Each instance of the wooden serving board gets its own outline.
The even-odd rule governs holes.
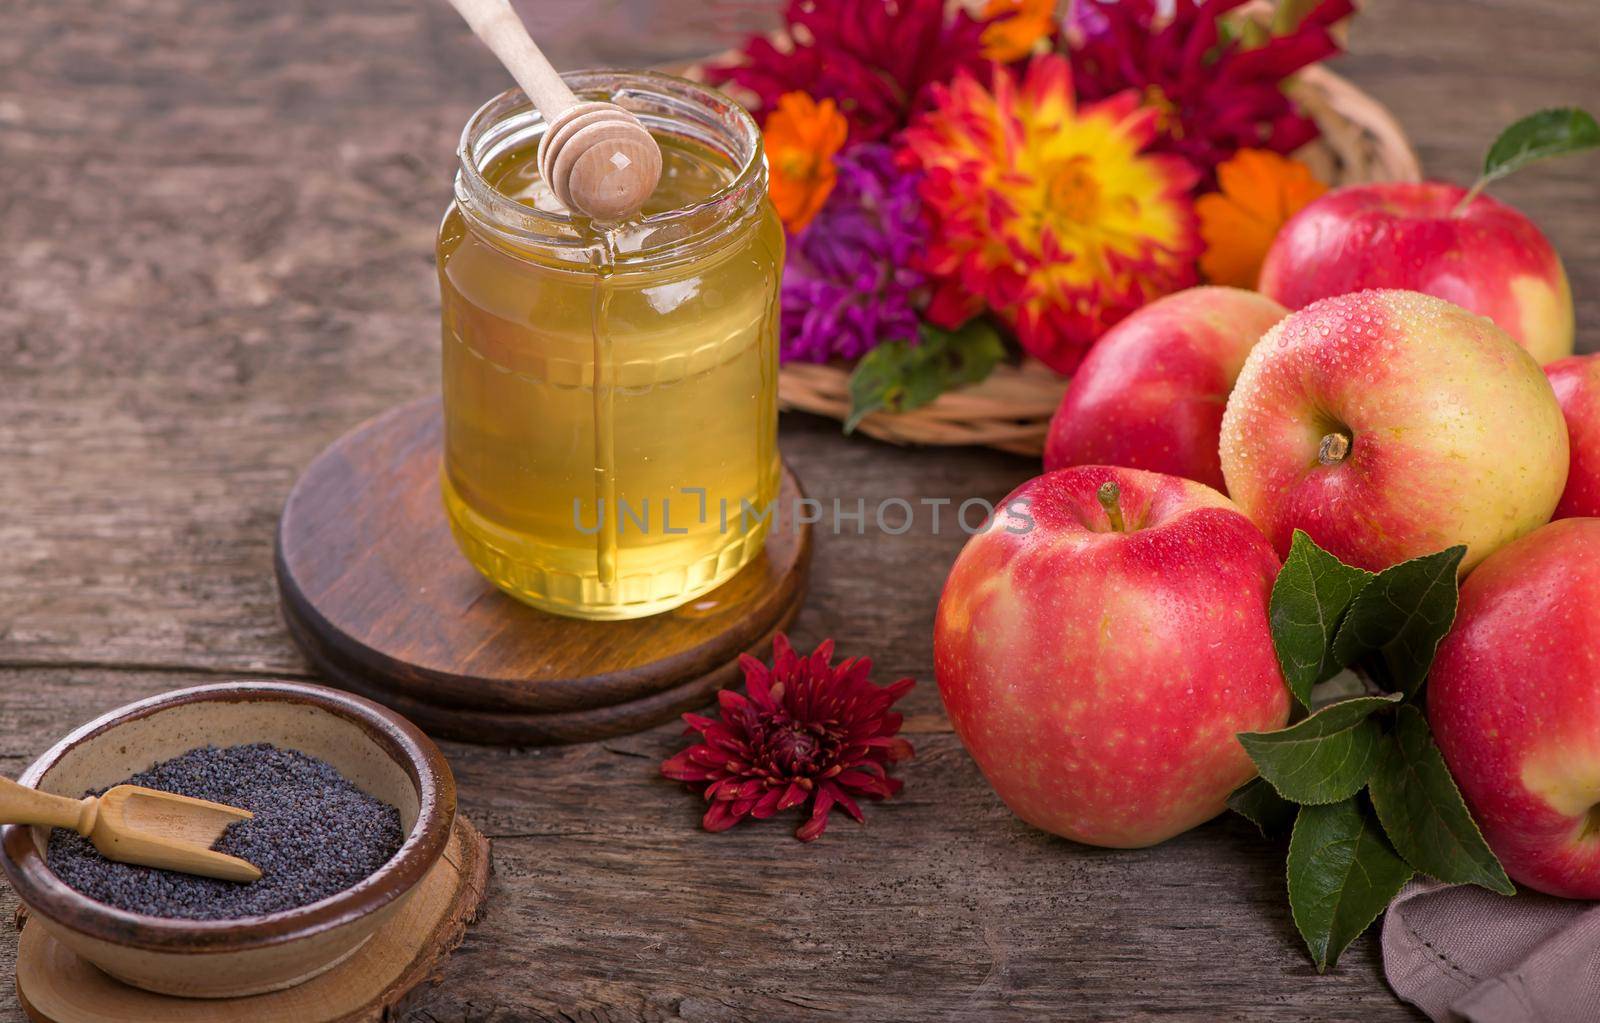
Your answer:
[[[633,621],[589,622],[545,614],[507,596],[483,578],[458,551],[443,510],[439,485],[442,428],[440,402],[431,398],[412,402],[361,424],[322,452],[295,483],[279,523],[275,564],[284,616],[296,644],[328,681],[392,706],[434,735],[476,742],[534,744],[585,741],[644,729],[707,702],[717,689],[735,680],[740,653],[768,650],[773,633],[789,626],[802,604],[810,558],[810,529],[788,515],[803,492],[786,467],[775,521],[763,555],[718,589],[672,612]]]
[[[436,971],[437,964],[460,944],[467,925],[475,918],[485,896],[490,866],[488,841],[459,813],[443,856],[390,923],[338,967],[293,988],[244,998],[192,999],[152,993],[123,984],[79,958],[38,926],[23,926],[18,945],[16,983],[19,1003],[29,1018],[37,1023],[279,1023],[376,1023],[401,1016],[407,994]]]

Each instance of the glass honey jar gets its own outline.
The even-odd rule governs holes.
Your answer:
[[[778,294],[784,251],[784,234],[770,203],[759,131],[746,111],[719,94],[687,80],[652,73],[578,72],[563,76],[580,100],[609,100],[634,112],[660,145],[663,166],[659,187],[636,219],[608,226],[565,212],[538,174],[536,152],[545,124],[520,91],[503,93],[478,110],[463,131],[454,200],[438,233],[437,259],[442,299],[444,446],[442,489],[451,528],[464,555],[498,587],[541,610],[584,619],[630,619],[671,610],[725,582],[760,552],[773,519],[780,471],[776,441]]]

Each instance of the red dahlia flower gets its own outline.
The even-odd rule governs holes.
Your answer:
[[[887,775],[886,766],[914,755],[910,743],[896,736],[903,716],[888,709],[915,684],[909,677],[882,688],[870,682],[871,660],[850,658],[832,667],[833,640],[824,641],[809,657],[798,656],[782,633],[774,640],[774,662],[771,669],[747,654],[741,657],[747,696],[727,689],[719,693],[721,720],[685,713],[689,734],[699,733],[703,741],[664,761],[661,770],[666,777],[703,787],[710,805],[701,822],[707,831],[724,831],[744,818],[765,819],[783,810],[811,803],[811,814],[795,833],[798,839],[809,842],[821,836],[835,804],[859,822],[864,819],[855,797],[883,799],[898,793],[904,783]]]
[[[1283,91],[1284,78],[1341,50],[1329,29],[1355,10],[1350,0],[1323,0],[1291,31],[1248,48],[1239,38],[1224,38],[1218,19],[1249,0],[1174,0],[1171,18],[1160,16],[1161,0],[1077,0],[1073,12],[1072,64],[1079,100],[1100,100],[1131,88],[1160,113],[1161,142],[1154,148],[1185,156],[1202,175],[1201,191],[1215,189],[1214,167],[1240,149],[1253,148],[1288,153],[1319,136],[1317,125]]]
[[[784,15],[792,46],[785,51],[764,37],[753,37],[743,51],[740,65],[708,68],[707,77],[715,84],[731,82],[756,94],[755,113],[762,122],[784,93],[800,91],[819,101],[831,99],[849,120],[851,144],[884,139],[904,126],[910,115],[924,106],[926,88],[931,83],[948,81],[962,68],[977,70],[985,64],[984,24],[963,10],[947,14],[944,0],[789,0]]]

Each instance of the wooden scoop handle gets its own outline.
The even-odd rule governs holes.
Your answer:
[[[507,0],[449,0],[478,38],[486,44],[533,102],[548,123],[552,123],[578,102],[576,98],[529,35]]]
[[[25,786],[6,778],[0,778],[0,824],[39,825],[63,827],[87,835],[94,822],[97,800],[93,796],[76,799],[48,794]]]
[[[660,147],[635,114],[612,102],[580,103],[529,36],[507,0],[449,0],[473,30],[503,64],[537,108],[548,127],[539,144],[538,159],[540,172],[558,201],[569,210],[606,222],[620,220],[637,212],[654,191],[661,175]]]

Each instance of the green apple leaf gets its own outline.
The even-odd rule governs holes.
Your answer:
[[[1370,799],[1388,838],[1403,857],[1418,870],[1447,883],[1475,884],[1501,894],[1512,895],[1515,889],[1498,860],[1488,846],[1464,802],[1421,711],[1410,705],[1400,708],[1393,732],[1384,737],[1380,760],[1370,780]]]
[[[1347,609],[1373,577],[1369,572],[1345,564],[1316,545],[1306,533],[1296,529],[1288,556],[1275,581],[1270,598],[1269,611],[1272,637],[1280,665],[1291,692],[1303,707],[1310,708],[1312,686],[1336,674],[1343,666],[1332,657],[1331,643]]]
[[[1332,657],[1339,664],[1353,664],[1360,660],[1383,689],[1413,697],[1423,684],[1440,642],[1454,621],[1458,596],[1458,569],[1467,547],[1459,545],[1442,551],[1403,562],[1382,571],[1354,598],[1333,640]]]
[[[1578,108],[1555,108],[1540,111],[1519,120],[1505,129],[1491,146],[1486,155],[1481,180],[1488,183],[1510,174],[1531,163],[1548,158],[1600,147],[1600,124],[1587,112]]]
[[[1329,705],[1288,728],[1270,732],[1241,732],[1236,736],[1259,769],[1261,775],[1283,798],[1301,804],[1326,804],[1346,799],[1358,793],[1367,783],[1378,760],[1382,731],[1371,715],[1400,701],[1398,693],[1384,696],[1360,697]]]
[[[1256,825],[1265,839],[1290,831],[1298,809],[1295,804],[1284,799],[1264,779],[1257,777],[1234,791],[1227,799],[1228,807]]]
[[[1354,797],[1334,803],[1301,807],[1297,816],[1287,859],[1288,889],[1293,918],[1320,973],[1335,964],[1343,950],[1375,920],[1415,871],[1395,853],[1365,806]]]
[[[945,331],[925,323],[921,325],[919,344],[899,339],[878,345],[859,361],[848,380],[852,407],[843,430],[850,434],[868,414],[876,411],[901,412],[925,405],[952,388],[984,380],[1006,354],[999,334],[991,323],[980,318],[970,321],[956,331]]]

